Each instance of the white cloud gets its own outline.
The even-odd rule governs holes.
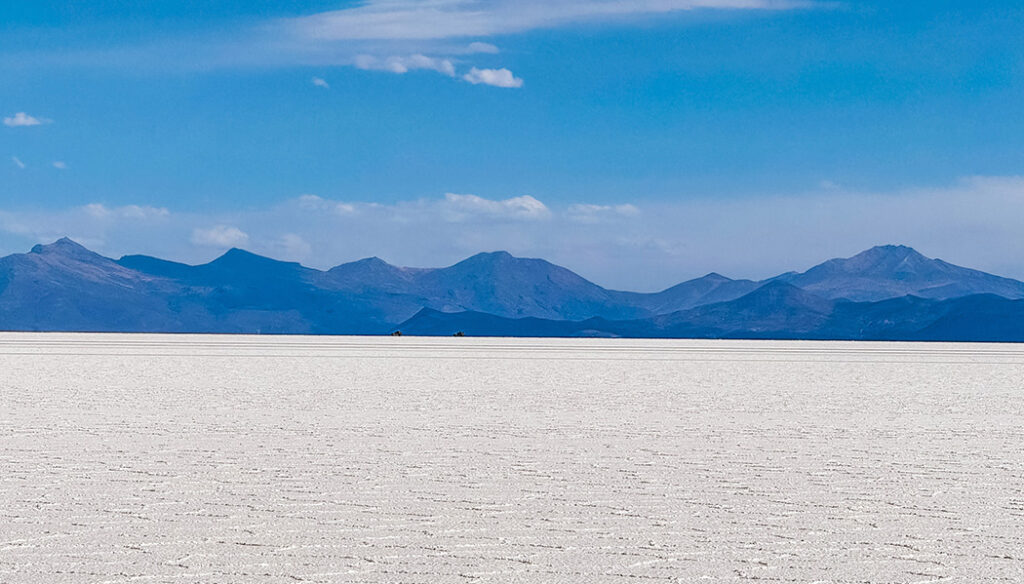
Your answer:
[[[66,163],[62,161],[56,161],[52,163],[53,167],[59,170],[66,170],[68,167]]]
[[[397,74],[403,74],[415,70],[431,70],[450,77],[455,77],[455,68],[453,62],[448,59],[430,57],[420,54],[416,54],[408,56],[400,56],[380,57],[369,55],[360,55],[355,58],[354,64],[358,69],[385,71]]]
[[[649,16],[702,9],[737,10],[782,10],[813,6],[810,2],[793,0],[475,0],[369,0],[351,8],[321,13],[286,21],[286,26],[302,36],[325,41],[350,40],[429,40],[471,37],[486,37],[568,25],[581,22],[604,21],[640,16]]]
[[[506,88],[519,88],[523,86],[523,80],[517,77],[509,70],[505,68],[499,69],[480,69],[473,67],[470,72],[463,76],[464,80],[472,84],[484,84],[497,87]]]
[[[473,195],[447,193],[445,197],[443,207],[445,216],[452,221],[462,221],[474,216],[510,219],[531,220],[548,219],[551,215],[551,211],[545,204],[530,195],[522,196],[501,200],[492,200]]]
[[[26,169],[26,164],[21,160],[17,157],[16,156],[11,158],[14,165],[23,170]]]
[[[3,120],[4,125],[11,127],[28,127],[41,125],[50,123],[53,121],[43,118],[36,118],[24,112],[19,112],[10,117],[5,117]]]
[[[131,219],[141,219],[164,218],[169,216],[170,212],[167,208],[159,207],[130,205],[119,207],[114,209],[115,213],[123,217]]]
[[[346,218],[358,215],[361,221],[385,221],[401,223],[418,223],[463,222],[475,220],[542,220],[552,217],[552,211],[542,202],[531,196],[522,196],[499,200],[488,199],[474,195],[449,193],[440,199],[425,199],[399,202],[391,205],[376,203],[344,202],[325,199],[316,195],[306,194],[291,201],[302,212],[314,212],[320,217]]]
[[[198,228],[193,229],[190,240],[193,244],[201,246],[224,247],[235,247],[247,244],[249,240],[249,235],[236,227],[225,225],[218,225],[211,228],[204,229]]]
[[[314,86],[329,89],[330,87],[329,83],[325,79],[318,77],[313,77],[311,82]]]
[[[159,207],[131,205],[116,207],[108,207],[100,203],[92,203],[82,206],[81,210],[89,216],[98,219],[112,218],[129,219],[134,219],[138,220],[167,217],[171,214],[167,208]]]

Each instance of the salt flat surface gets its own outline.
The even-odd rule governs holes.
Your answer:
[[[758,342],[161,336],[2,334],[0,346],[0,583],[137,582],[609,583],[670,582],[1024,582],[1024,346]]]

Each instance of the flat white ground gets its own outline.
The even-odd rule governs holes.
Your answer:
[[[612,583],[669,582],[1024,582],[1024,346],[672,341],[331,338],[2,334],[0,338],[0,583],[139,582]]]

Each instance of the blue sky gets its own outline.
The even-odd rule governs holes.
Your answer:
[[[882,243],[907,243],[930,255],[1024,278],[1024,178],[1024,8],[1015,2],[748,0],[402,0],[274,2],[267,0],[210,0],[198,8],[176,0],[5,2],[0,15],[0,253],[12,253],[49,238],[70,235],[106,254],[145,252],[195,262],[207,260],[233,245],[322,267],[372,254],[407,265],[444,265],[474,252],[496,249],[552,259],[606,285],[653,289],[713,270],[756,278]]]

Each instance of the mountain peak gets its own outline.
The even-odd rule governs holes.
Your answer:
[[[500,251],[477,253],[463,261],[482,261],[484,260],[495,261],[517,259],[513,255],[506,251],[498,250]]]
[[[843,271],[860,273],[875,272],[888,275],[895,273],[917,272],[923,270],[929,271],[934,270],[937,262],[921,254],[911,247],[900,245],[887,245],[874,247],[850,258],[834,260],[827,262],[840,267]]]
[[[806,294],[805,290],[786,282],[778,280],[771,280],[743,297],[769,296],[778,297],[795,295]]]
[[[874,247],[854,256],[854,258],[862,256],[880,258],[896,258],[919,257],[924,258],[924,256],[911,247],[903,245],[883,245]]]
[[[728,282],[733,280],[720,274],[716,272],[710,272],[697,280],[712,282]]]
[[[543,260],[534,260],[516,257],[505,251],[496,251],[492,252],[482,252],[469,257],[448,268],[467,269],[478,269],[482,267],[495,267],[499,266],[504,267],[520,265],[532,265],[540,263],[547,263]]]
[[[197,267],[202,274],[211,275],[251,278],[267,277],[272,274],[281,277],[290,274],[311,272],[316,271],[309,268],[305,268],[296,262],[286,262],[263,256],[238,248],[231,248],[221,256],[206,264]]]
[[[63,237],[50,244],[37,244],[31,249],[31,253],[60,253],[69,251],[88,250],[68,237]]]
[[[372,256],[358,260],[353,263],[359,264],[380,266],[385,265],[391,265],[377,256]]]
[[[348,274],[387,274],[411,271],[415,271],[410,269],[397,267],[376,256],[373,256],[342,264],[333,267],[327,272],[335,275]]]
[[[263,257],[243,249],[235,247],[232,247],[223,254],[219,258],[240,258]]]
[[[233,247],[211,262],[210,265],[214,264],[219,265],[233,265],[257,263],[272,263],[277,264],[290,262],[281,262],[268,257],[262,256],[240,248]]]
[[[739,304],[769,306],[794,306],[798,305],[817,310],[821,312],[826,312],[831,309],[832,301],[814,294],[784,281],[773,280],[733,302]]]
[[[984,292],[998,293],[1008,298],[1024,297],[1024,284],[926,257],[910,247],[902,245],[885,245],[871,248],[852,257],[829,260],[803,273],[787,277],[783,280],[808,291],[829,298],[842,298],[854,301],[876,301],[908,295],[915,295],[933,298],[946,298]]]
[[[376,287],[393,288],[411,282],[410,276],[418,270],[397,267],[378,257],[374,256],[335,266],[329,269],[327,273],[336,282],[341,282],[347,285],[355,285],[360,288],[368,286],[372,288]]]
[[[64,237],[50,244],[38,244],[31,248],[30,253],[39,255],[54,256],[58,256],[82,260],[102,257],[67,237]]]

